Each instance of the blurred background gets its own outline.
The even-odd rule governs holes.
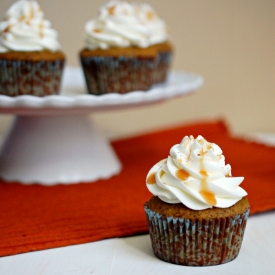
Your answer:
[[[234,134],[244,134],[252,132],[275,132],[275,125],[273,119],[275,112],[275,98],[274,94],[275,76],[275,0],[232,0],[228,1],[212,0],[148,0],[139,2],[146,2],[152,5],[162,19],[166,21],[170,31],[170,40],[174,44],[175,50],[172,69],[192,72],[202,75],[205,80],[204,86],[195,93],[185,97],[177,98],[153,105],[128,109],[92,113],[91,117],[104,134],[111,137],[117,138],[201,120],[225,119]],[[67,65],[74,66],[79,66],[78,53],[84,45],[83,38],[83,29],[86,22],[97,15],[98,8],[107,2],[102,0],[39,0],[38,2],[45,14],[59,34],[61,45],[67,56]],[[9,115],[0,115],[0,134],[6,132],[13,117]],[[3,19],[6,11],[16,1],[12,0],[0,0],[0,18]]]

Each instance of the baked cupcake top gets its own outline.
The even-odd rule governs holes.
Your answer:
[[[115,1],[113,0],[100,7],[98,18],[88,21],[85,26],[85,37],[86,47],[91,50],[98,49],[108,49],[114,47],[127,47],[134,46],[144,48],[156,44],[164,42],[167,40],[167,28],[165,22],[161,20],[151,6],[147,4],[132,4],[126,1]]]
[[[180,144],[175,145],[171,148],[168,158],[159,162],[151,168],[146,178],[146,184],[149,190],[153,195],[158,197],[163,201],[171,204],[182,203],[187,207],[194,210],[201,210],[214,207],[223,208],[227,208],[235,204],[248,194],[239,186],[244,178],[242,177],[233,177],[231,173],[231,166],[225,163],[225,158],[220,147],[214,143],[210,143],[201,136],[198,136],[195,140],[193,136],[185,136]]]
[[[48,50],[54,52],[60,50],[60,45],[58,41],[58,33],[51,27],[51,23],[44,18],[44,14],[37,2],[33,0],[19,0],[11,6],[6,13],[5,18],[0,24],[0,52],[19,51],[27,52]]]

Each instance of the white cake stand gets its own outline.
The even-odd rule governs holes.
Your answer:
[[[121,165],[109,142],[96,128],[88,116],[90,112],[126,108],[154,103],[178,96],[182,96],[195,91],[203,85],[203,78],[195,74],[178,71],[170,72],[167,82],[160,85],[156,85],[149,91],[136,91],[124,95],[116,94],[108,94],[100,96],[87,95],[84,79],[80,68],[66,67],[64,74],[61,95],[43,97],[25,96],[11,97],[0,95],[0,114],[15,114],[14,122],[5,140],[0,153],[0,177],[6,181],[16,181],[25,184],[39,183],[43,185],[70,184],[82,182],[90,182],[107,178],[119,173],[121,169]]]

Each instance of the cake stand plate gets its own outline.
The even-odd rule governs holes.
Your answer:
[[[0,156],[0,177],[7,181],[16,181],[25,184],[39,183],[43,185],[70,184],[82,182],[89,182],[108,178],[119,173],[122,168],[119,160],[108,141],[95,126],[89,116],[89,113],[126,108],[159,102],[177,96],[182,96],[195,91],[203,85],[203,78],[193,73],[171,71],[165,84],[155,85],[150,91],[135,91],[124,95],[116,94],[109,94],[97,96],[87,94],[83,76],[80,68],[67,67],[64,73],[61,94],[41,98],[32,96],[25,96],[11,97],[0,95],[0,114],[15,114],[15,119],[1,149]]]

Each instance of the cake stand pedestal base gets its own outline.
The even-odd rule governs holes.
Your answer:
[[[10,131],[3,145],[0,155],[0,177],[7,181],[14,181],[29,184],[38,183],[44,185],[69,184],[84,182],[90,182],[100,179],[105,179],[119,173],[121,169],[121,165],[110,144],[99,132],[93,124],[90,118],[86,115],[67,115],[49,116],[51,115],[39,116],[16,116]]]

